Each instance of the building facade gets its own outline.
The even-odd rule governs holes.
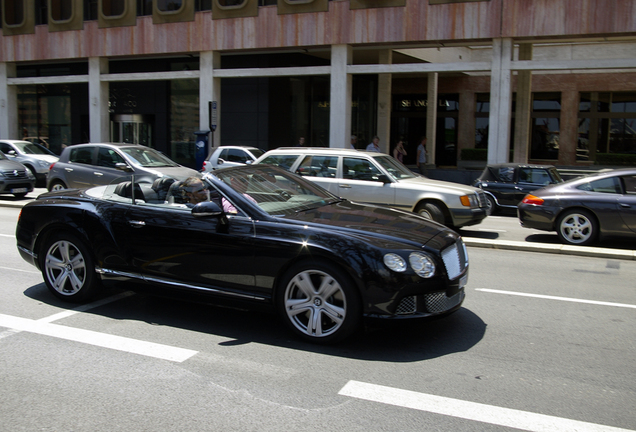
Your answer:
[[[408,152],[405,163],[415,163],[415,150],[422,136],[428,137],[429,162],[441,167],[467,166],[472,160],[534,162],[579,166],[626,160],[636,154],[636,0],[102,0],[1,0],[0,73],[0,139],[38,138],[58,154],[65,145],[91,141],[136,142],[155,147],[181,163],[194,167],[195,131],[210,130],[210,145],[250,145],[268,149],[296,144],[301,135],[310,146],[346,147],[355,134],[358,148],[364,148],[376,134],[384,151],[390,152],[394,143],[402,139]]]

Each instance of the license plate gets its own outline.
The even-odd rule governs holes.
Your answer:
[[[460,289],[464,287],[467,283],[467,281],[468,275],[465,275],[461,277],[459,283],[459,287]]]
[[[11,193],[15,194],[22,193],[26,193],[28,192],[27,188],[13,188],[12,190],[11,188]]]

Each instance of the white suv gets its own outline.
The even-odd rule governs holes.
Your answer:
[[[487,215],[488,202],[482,190],[466,185],[429,179],[413,172],[392,157],[385,154],[362,151],[331,148],[304,148],[295,147],[272,149],[256,160],[254,164],[269,164],[279,166],[313,181],[338,196],[352,201],[389,206],[395,208],[414,212],[445,225],[456,227],[468,226],[480,223]]]

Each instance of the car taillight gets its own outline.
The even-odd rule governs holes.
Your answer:
[[[526,204],[541,205],[545,202],[544,201],[543,199],[538,197],[531,194],[527,194],[522,201],[522,203]]]
[[[54,162],[50,164],[49,169],[50,171],[52,169],[55,164],[55,162]]]

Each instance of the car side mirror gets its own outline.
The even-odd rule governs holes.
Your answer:
[[[214,201],[205,201],[199,203],[194,206],[191,212],[193,216],[198,217],[220,217],[224,215],[222,208]]]
[[[384,175],[380,175],[377,177],[377,181],[381,182],[385,184],[391,183],[390,178],[389,180],[388,176],[383,174]]]
[[[14,156],[13,157],[17,156],[17,154],[15,150],[9,150],[6,154],[10,156]]]
[[[131,172],[134,170],[129,165],[125,163],[120,162],[115,164],[115,168],[122,171],[127,172]]]

